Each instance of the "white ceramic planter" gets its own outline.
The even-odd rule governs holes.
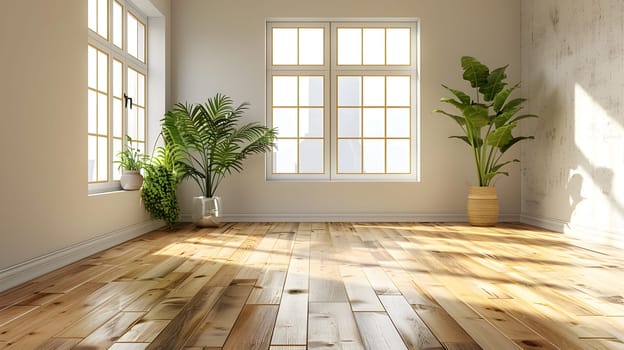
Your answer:
[[[205,197],[202,196],[198,197],[193,197],[192,216],[192,220],[195,225],[199,227],[216,227],[220,226],[222,222],[221,203],[221,198],[216,196],[214,197]]]
[[[129,191],[139,190],[143,183],[143,176],[137,171],[123,170],[122,176],[120,178],[120,184],[123,189]]]

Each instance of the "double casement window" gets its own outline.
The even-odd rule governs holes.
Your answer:
[[[415,21],[349,22],[294,22],[275,21],[267,23],[267,112],[269,126],[278,128],[277,147],[267,159],[267,178],[271,180],[348,181],[416,181],[418,177],[417,137],[418,131],[417,102],[417,27]]]
[[[117,188],[120,174],[114,161],[118,160],[118,153],[127,146],[126,135],[132,139],[133,146],[145,153],[146,133],[146,90],[147,82],[146,43],[147,23],[146,18],[127,1],[119,0],[88,0],[88,81],[87,85],[88,107],[87,117],[88,123],[87,137],[88,141],[88,177],[89,189],[95,191],[112,190]]]

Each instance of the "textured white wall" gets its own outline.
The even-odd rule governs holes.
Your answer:
[[[0,13],[0,99],[2,107],[0,111],[0,181],[2,188],[0,199],[0,271],[17,264],[102,235],[118,231],[148,221],[137,192],[121,192],[92,196],[88,196],[86,183],[87,121],[86,117],[87,105],[86,92],[87,70],[87,2],[79,0],[48,1],[44,0],[3,1]],[[169,13],[169,0],[156,3],[163,13]]]
[[[266,1],[244,0],[215,1],[194,0],[181,0],[172,3],[172,101],[201,102],[218,92],[228,94],[238,102],[247,101],[252,104],[247,120],[265,122],[265,19],[272,17],[419,17],[421,27],[421,157],[421,183],[282,183],[265,181],[263,157],[248,160],[244,173],[229,177],[218,191],[224,199],[224,214],[236,217],[245,216],[256,218],[287,215],[299,216],[328,214],[360,217],[369,214],[378,217],[386,215],[434,217],[458,217],[464,216],[467,187],[477,181],[468,147],[446,137],[457,133],[458,127],[452,122],[432,113],[433,109],[440,107],[439,98],[446,95],[439,83],[464,88],[458,59],[463,55],[474,55],[493,67],[510,63],[510,81],[518,81],[520,77],[520,0],[474,0],[468,1],[446,0],[395,0],[382,2],[369,0],[313,1],[272,0]],[[511,176],[496,183],[501,201],[501,213],[516,215],[520,213],[519,166],[510,167]],[[189,213],[190,197],[199,193],[189,182],[180,189],[179,196],[184,213]]]
[[[615,245],[624,240],[624,93],[624,2],[620,0],[524,0],[522,4],[522,53],[524,89],[530,100],[530,110],[543,116],[539,121],[533,121],[524,129],[537,136],[535,142],[523,144],[522,211],[526,221],[577,234],[589,240],[596,238]]]

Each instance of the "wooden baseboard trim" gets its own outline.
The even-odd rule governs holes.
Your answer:
[[[153,230],[163,226],[163,223],[159,221],[148,221],[141,223],[125,227],[96,237],[23,262],[4,269],[0,270],[0,291],[3,291],[64,266],[139,236]]]

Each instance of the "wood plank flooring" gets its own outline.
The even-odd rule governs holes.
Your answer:
[[[136,349],[235,350],[260,349],[283,350],[328,349],[414,350],[521,349],[599,350],[624,349],[624,255],[614,248],[590,246],[566,236],[518,224],[502,224],[494,228],[477,228],[459,224],[411,223],[231,223],[215,229],[198,229],[186,224],[173,231],[158,230],[53,272],[0,294],[0,349],[102,349],[125,350]]]

